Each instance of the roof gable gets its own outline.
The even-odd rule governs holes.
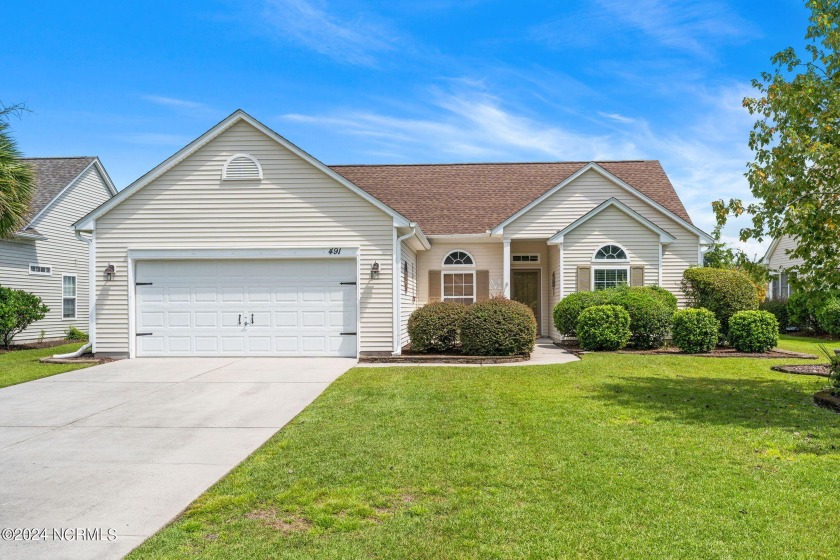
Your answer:
[[[660,243],[666,244],[677,240],[673,236],[633,210],[615,198],[610,198],[582,216],[551,237],[548,242],[550,244],[559,244],[563,243],[564,237],[580,226],[609,208],[614,208],[622,212],[648,229],[660,236]]]
[[[659,162],[648,161],[584,162],[387,165],[345,165],[330,167],[401,213],[418,222],[428,235],[467,234],[483,234],[495,228],[571,178],[594,166],[607,171],[610,177],[617,178],[637,194],[665,208],[679,219],[690,225],[691,220]]]
[[[77,230],[86,231],[93,229],[96,218],[104,214],[143,188],[186,159],[237,123],[246,122],[302,159],[363,198],[393,218],[396,226],[408,226],[412,224],[408,219],[331,169],[306,152],[241,110],[237,110],[219,123],[121,191],[114,197],[78,221],[73,225]]]

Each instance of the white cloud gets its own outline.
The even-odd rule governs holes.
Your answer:
[[[159,95],[144,95],[143,99],[151,102],[177,111],[200,115],[205,115],[213,112],[212,108],[204,103],[194,101]]]
[[[382,21],[373,21],[369,15],[360,14],[350,19],[343,19],[329,12],[324,2],[315,2],[304,0],[264,0],[261,16],[273,36],[280,40],[291,41],[340,62],[355,65],[374,66],[377,61],[377,55],[383,52],[392,50],[400,40],[398,34]]]

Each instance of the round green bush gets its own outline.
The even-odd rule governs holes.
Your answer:
[[[778,321],[774,315],[766,311],[753,310],[755,311],[741,311],[732,316],[729,323],[729,342],[737,350],[741,352],[765,352],[775,347],[778,343],[779,329]]]
[[[417,352],[445,352],[450,351],[458,344],[461,322],[467,310],[467,306],[463,304],[454,302],[433,302],[417,309],[410,315],[407,327],[411,343],[411,349]]]
[[[729,320],[735,314],[741,311],[758,309],[759,300],[756,286],[747,274],[738,270],[703,267],[685,269],[683,276],[682,288],[692,307],[702,307],[708,309],[714,313],[721,325],[721,334],[725,335],[728,331]]]
[[[462,352],[467,355],[492,356],[506,356],[530,353],[534,347],[537,331],[536,319],[530,307],[521,303],[503,298],[492,298],[472,304],[468,307],[461,323],[460,337]]]
[[[588,291],[572,293],[565,297],[556,304],[553,311],[554,324],[558,331],[564,335],[569,336],[575,336],[579,315],[585,309],[592,306],[604,304],[604,293],[607,290],[596,292]]]
[[[818,308],[815,313],[817,322],[821,330],[826,333],[835,336],[840,336],[840,301],[836,298],[829,299]]]
[[[720,324],[714,313],[704,308],[690,308],[675,312],[673,316],[672,337],[673,343],[684,352],[692,354],[711,351],[717,345]]]
[[[602,291],[604,298],[604,304],[619,305],[627,311],[630,317],[630,324],[631,336],[629,345],[638,349],[648,349],[659,348],[663,346],[670,330],[672,317],[677,307],[676,297],[664,290],[651,287],[620,287]],[[662,292],[667,293],[671,298],[664,297]]]
[[[631,335],[630,326],[630,315],[623,307],[616,305],[597,305],[586,309],[579,316],[576,334],[581,348],[588,350],[617,350],[623,348],[628,344]]]

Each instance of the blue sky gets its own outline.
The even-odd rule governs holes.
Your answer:
[[[743,171],[751,156],[745,142],[752,123],[740,100],[751,92],[750,80],[770,68],[769,57],[786,46],[801,47],[808,14],[800,0],[739,1],[601,0],[558,2],[451,0],[350,2],[334,0],[87,2],[28,2],[15,4],[15,25],[4,28],[0,103],[25,103],[33,112],[11,122],[20,147],[28,156],[99,155],[120,189],[240,107],[328,164],[359,163],[660,159],[696,223],[708,231],[714,224],[709,202],[720,197],[749,196]],[[752,242],[746,249],[754,254],[763,248]],[[737,222],[726,231],[734,239]]]

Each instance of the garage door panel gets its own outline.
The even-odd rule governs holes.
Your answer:
[[[331,261],[207,261],[187,263],[174,263],[153,261],[137,263],[135,278],[151,285],[136,286],[137,332],[153,332],[152,336],[138,337],[137,352],[139,356],[190,355],[270,355],[355,356],[357,349],[357,313],[355,277],[356,261],[346,259]]]

